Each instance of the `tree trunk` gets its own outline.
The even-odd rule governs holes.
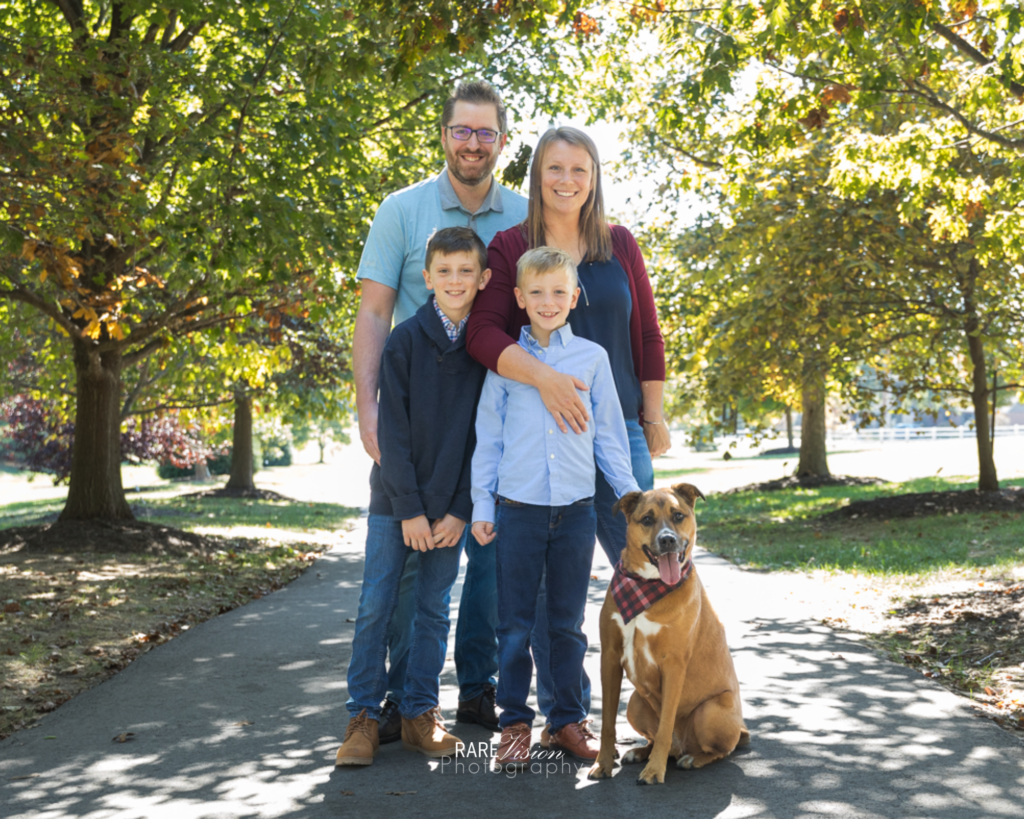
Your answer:
[[[193,480],[196,482],[207,482],[211,480],[211,475],[207,461],[205,461],[194,463],[194,471]]]
[[[814,367],[808,366],[804,376],[802,387],[802,420],[799,462],[797,470],[797,477],[824,477],[830,475],[827,463],[826,434],[826,389],[824,375]]]
[[[253,431],[251,397],[241,392],[235,392],[233,435],[233,444],[230,477],[225,489],[254,489],[253,474]]]
[[[100,354],[75,340],[74,345],[74,361],[77,385],[75,427],[68,498],[59,519],[65,521],[102,519],[107,520],[133,520],[134,516],[124,494],[121,473],[120,418],[122,353],[116,351]]]
[[[984,344],[979,334],[972,335],[969,329],[967,337],[969,352],[973,367],[971,396],[975,414],[975,427],[979,469],[978,489],[985,491],[997,491],[999,487],[993,452],[992,439],[990,434],[988,394],[987,369],[984,352]]]
[[[788,449],[793,450],[794,448],[793,422],[792,411],[792,407],[788,405],[786,407],[786,425],[788,444]]]
[[[325,456],[326,440],[324,436],[320,436],[318,440],[319,452],[319,464],[325,464]]]
[[[961,278],[961,287],[967,319],[964,326],[972,368],[972,381],[971,398],[975,413],[975,427],[979,466],[978,488],[983,491],[998,491],[999,485],[993,454],[992,439],[990,435],[987,372],[983,340],[980,333],[980,322],[977,312],[977,303],[974,297],[976,282],[980,271],[977,259],[972,256],[966,271],[966,279]]]

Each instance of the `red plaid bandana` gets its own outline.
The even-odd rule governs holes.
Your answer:
[[[626,573],[621,560],[616,565],[610,587],[613,597],[625,624],[634,619],[660,599],[676,589],[687,579],[693,568],[692,560],[687,559],[681,567],[681,575],[679,583],[675,585],[666,584],[660,579],[649,579]]]

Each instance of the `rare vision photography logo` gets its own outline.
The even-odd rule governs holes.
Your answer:
[[[585,767],[589,767],[590,763],[575,761],[567,757],[559,750],[531,749],[530,762],[521,769],[511,769],[503,770],[496,768],[493,759],[497,751],[497,746],[485,741],[466,743],[458,749],[455,757],[443,759],[440,765],[441,773],[465,774],[500,773],[511,779],[519,775],[542,775],[546,777],[556,775],[568,775],[575,776]]]

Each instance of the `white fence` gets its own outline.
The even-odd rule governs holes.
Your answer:
[[[909,441],[922,440],[929,441],[955,439],[973,440],[977,434],[973,426],[962,425],[955,427],[947,426],[925,427],[884,427],[855,430],[829,430],[826,437],[830,441]],[[1009,437],[1024,436],[1024,425],[995,426],[995,437]],[[794,441],[800,441],[800,429],[797,425],[794,429]]]

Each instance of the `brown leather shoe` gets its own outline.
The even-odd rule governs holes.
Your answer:
[[[549,747],[553,750],[560,750],[577,759],[586,761],[596,759],[600,749],[600,740],[588,728],[589,719],[577,723],[570,723],[551,735]]]
[[[459,750],[465,744],[458,738],[446,732],[439,705],[413,719],[402,718],[402,730],[401,735],[403,747],[421,753],[430,758],[442,758],[456,756]]]
[[[371,765],[379,747],[378,736],[378,721],[368,717],[365,708],[358,715],[351,718],[347,727],[344,740],[336,755],[336,766],[366,766]]]
[[[497,754],[494,761],[496,769],[521,769],[528,765],[530,760],[530,749],[532,741],[532,730],[529,724],[523,722],[510,725],[502,730]]]

